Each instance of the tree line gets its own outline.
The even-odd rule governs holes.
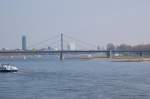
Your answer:
[[[119,51],[123,50],[127,51],[125,50],[129,51],[133,51],[146,50],[144,51],[149,50],[150,50],[150,44],[143,44],[135,45],[121,44],[116,46],[112,43],[108,43],[106,49],[109,50],[115,50]]]

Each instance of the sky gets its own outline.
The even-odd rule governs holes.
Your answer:
[[[150,0],[0,0],[0,48],[8,48],[12,49],[21,48],[21,36],[26,34],[27,40],[29,45],[45,40],[61,33],[68,35],[92,44],[98,45],[104,47],[108,43],[113,43],[116,45],[122,44],[122,43],[134,45],[139,44],[146,44],[150,43],[150,38],[149,40],[150,34]]]

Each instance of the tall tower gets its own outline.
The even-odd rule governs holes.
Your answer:
[[[26,36],[22,36],[22,50],[27,50],[27,45]]]

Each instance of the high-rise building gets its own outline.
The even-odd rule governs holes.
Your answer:
[[[26,36],[22,36],[22,50],[27,50],[27,43]]]

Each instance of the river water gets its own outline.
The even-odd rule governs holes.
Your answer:
[[[14,65],[19,68],[19,72],[15,73],[0,73],[0,99],[150,99],[150,62],[118,62],[87,60],[65,60],[61,61],[57,60],[50,60],[26,60],[0,61],[0,63],[10,63]]]

